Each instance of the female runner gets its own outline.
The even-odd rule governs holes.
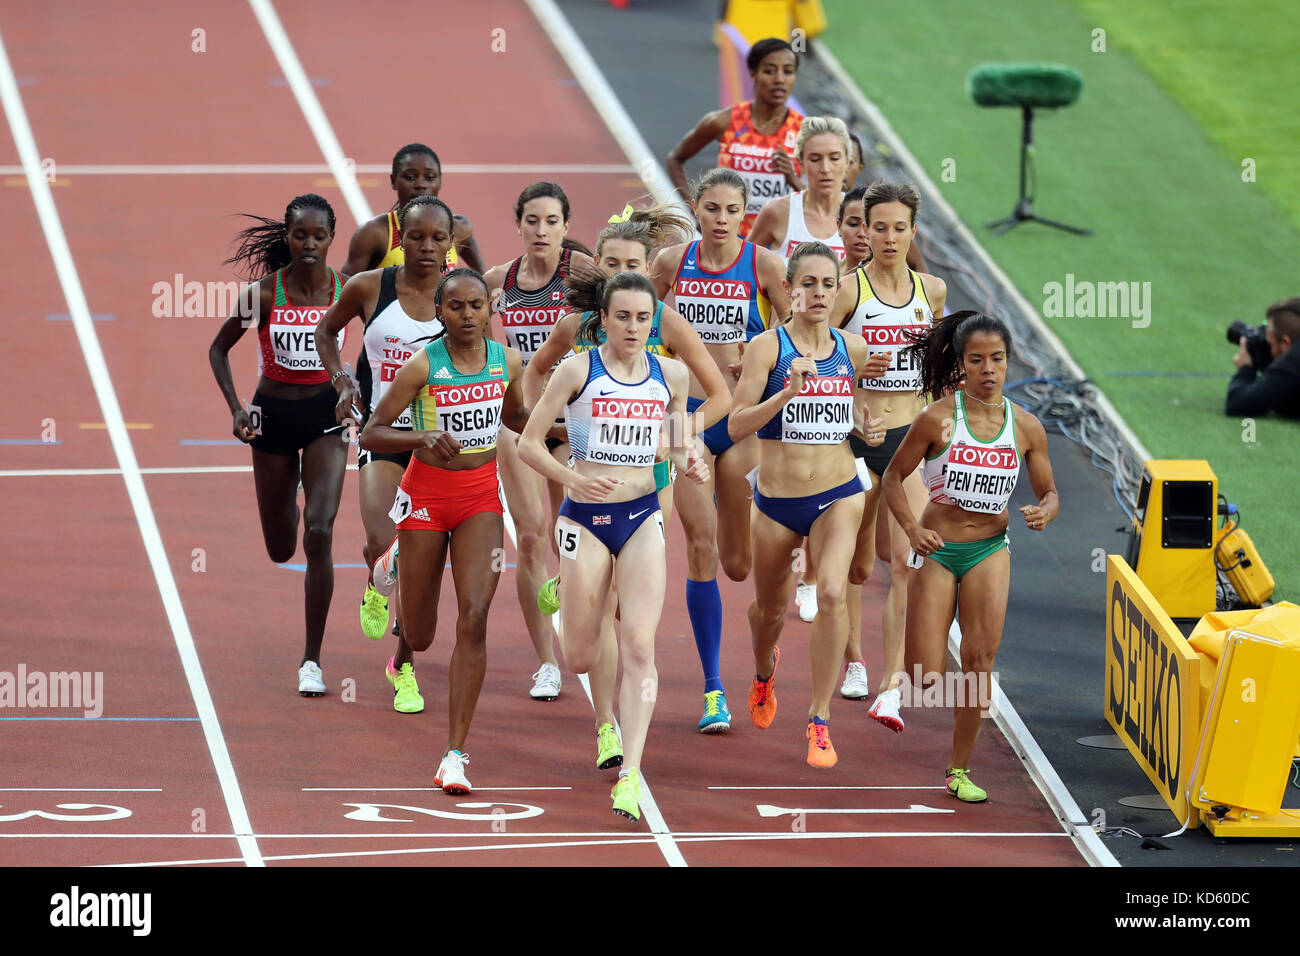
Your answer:
[[[366,365],[374,386],[365,407],[365,416],[372,415],[404,363],[421,349],[423,343],[443,329],[437,317],[436,294],[453,234],[454,215],[442,200],[426,194],[410,200],[401,210],[403,264],[365,272],[351,278],[317,330],[317,348],[337,390],[336,414],[340,423],[354,416],[353,407],[359,397],[349,377],[341,370],[340,351],[332,345],[331,337],[357,317],[363,318]],[[367,637],[378,641],[388,628],[390,587],[377,588],[373,567],[395,536],[395,525],[388,513],[412,453],[406,447],[392,452],[365,448],[358,453],[361,513],[366,533],[364,555],[371,572],[361,609],[362,629]],[[412,648],[399,632],[394,653],[385,670],[394,688],[394,709],[402,713],[420,713],[424,705],[413,670]],[[402,413],[394,427],[409,430],[412,426],[409,413]]]
[[[684,164],[712,142],[719,141],[718,167],[734,169],[747,185],[747,205],[738,235],[747,236],[763,203],[805,187],[791,158],[804,116],[787,106],[797,76],[798,59],[790,44],[783,39],[765,38],[752,45],[746,62],[753,82],[754,99],[706,114],[667,156],[666,171],[684,198],[692,195]]]
[[[237,310],[223,323],[209,350],[209,363],[232,414],[234,437],[252,446],[252,463],[261,527],[268,556],[277,563],[289,562],[295,552],[300,511],[296,503],[300,480],[305,494],[303,545],[305,554],[306,642],[298,676],[298,690],[302,696],[321,696],[326,690],[320,666],[323,635],[333,589],[332,530],[343,486],[348,444],[333,413],[333,391],[308,332],[340,294],[341,278],[325,264],[335,227],[334,211],[323,197],[308,193],[290,201],[282,221],[253,216],[260,224],[241,231],[238,252],[227,264],[245,264],[250,277],[265,276],[243,294]],[[257,317],[259,380],[251,406],[245,411],[236,391],[227,354],[250,325],[249,316]]]
[[[1060,512],[1044,429],[1037,417],[1014,406],[1002,393],[1013,340],[999,319],[966,310],[946,317],[905,351],[918,359],[923,393],[937,399],[917,416],[883,476],[885,500],[911,546],[907,562],[919,571],[910,580],[907,604],[907,668],[921,672],[924,687],[944,680],[948,632],[956,610],[961,620],[963,687],[988,688],[1005,620],[1009,583],[1008,504],[1024,458],[1037,504],[1020,507],[1027,529],[1040,532]],[[969,779],[969,760],[989,701],[957,700],[951,761],[945,774],[948,793],[966,802],[983,802],[987,794]],[[904,487],[904,479],[920,466],[930,499],[918,522]]]
[[[699,335],[731,388],[745,344],[768,327],[770,315],[785,316],[789,308],[782,261],[776,254],[739,237],[738,228],[746,207],[746,183],[734,169],[714,168],[701,177],[694,190],[694,212],[702,228],[702,239],[662,249],[653,262],[652,278],[659,299],[673,296],[673,305]],[[722,605],[716,579],[719,559],[727,576],[738,582],[748,577],[751,568],[750,531],[751,490],[746,476],[758,463],[757,441],[751,437],[733,444],[724,419],[700,434],[709,454],[714,479],[700,485],[683,484],[675,494],[678,513],[687,538],[688,578],[686,584],[686,603],[705,678],[704,713],[698,729],[710,733],[728,730],[731,718],[720,673]],[[695,411],[704,400],[705,389],[693,376],[687,411]]]
[[[591,257],[562,247],[570,222],[570,204],[562,189],[553,182],[536,182],[522,190],[515,205],[515,221],[524,245],[524,256],[489,269],[485,276],[496,304],[506,344],[518,350],[526,367],[564,313],[565,280],[573,264],[593,265]],[[538,473],[524,466],[516,450],[517,435],[507,427],[500,444],[500,475],[516,533],[518,561],[515,578],[518,600],[540,665],[529,693],[534,699],[553,700],[560,694],[561,677],[554,649],[554,630],[549,619],[537,606],[537,593],[547,579],[546,565],[548,520],[546,484]],[[567,461],[562,435],[554,434],[548,441],[548,448]]]
[[[668,444],[682,473],[698,483],[707,477],[707,467],[698,456],[687,454],[683,423],[689,373],[679,361],[646,353],[645,346],[656,309],[655,289],[644,275],[623,272],[607,280],[600,272],[579,267],[570,277],[569,305],[575,310],[596,312],[606,343],[565,360],[554,373],[519,443],[522,460],[568,490],[555,525],[566,597],[560,608],[565,659],[577,673],[601,670],[601,614],[592,611],[605,605],[612,576],[621,613],[622,684],[619,707],[627,753],[612,795],[614,812],[639,820],[639,768],[657,691],[654,646],[666,585],[665,535],[654,487],[654,465],[661,447]],[[543,444],[550,424],[564,406],[574,462],[570,469],[556,461]],[[592,320],[583,333],[595,337]]]
[[[786,260],[802,242],[821,242],[833,249],[842,260],[846,254],[838,231],[837,215],[843,196],[843,184],[851,147],[847,129],[843,121],[833,117],[808,117],[803,122],[797,140],[797,155],[809,185],[806,189],[768,202],[760,212],[749,235],[750,241],[778,252]]]
[[[861,585],[870,575],[875,554],[889,563],[890,583],[882,618],[884,666],[869,716],[893,730],[901,732],[899,673],[903,662],[909,580],[913,575],[907,567],[907,540],[888,511],[879,522],[880,478],[924,403],[918,361],[906,349],[915,335],[930,328],[936,315],[943,315],[947,285],[938,277],[909,270],[906,261],[915,236],[919,197],[912,185],[877,182],[867,189],[861,202],[872,257],[844,281],[831,321],[853,337],[862,336],[867,342],[870,359],[861,383],[862,395],[883,420],[887,438],[877,449],[850,441],[856,456],[865,462],[874,479],[849,581]],[[924,506],[925,492],[919,472],[907,475],[902,485],[916,516]]]
[[[449,667],[449,724],[447,745],[433,782],[447,793],[466,794],[472,790],[464,769],[470,758],[463,750],[485,673],[487,612],[498,583],[504,527],[497,480],[496,446],[503,423],[522,430],[527,420],[519,379],[523,367],[518,352],[486,337],[490,297],[485,279],[474,270],[456,269],[441,280],[434,296],[445,331],[404,363],[376,407],[360,437],[363,448],[379,453],[414,452],[392,506],[391,516],[397,525],[397,541],[380,563],[380,571],[400,552],[403,637],[414,650],[428,649],[435,635],[441,581],[449,550],[458,606],[455,647]],[[393,428],[393,421],[409,407],[412,429]]]
[[[794,303],[791,321],[761,335],[748,348],[730,419],[730,433],[737,438],[756,433],[762,442],[754,500],[753,538],[755,600],[748,609],[757,674],[750,691],[749,712],[755,727],[769,728],[777,711],[773,677],[781,655],[777,647],[793,578],[790,556],[807,539],[820,573],[821,603],[809,643],[814,687],[806,732],[809,765],[826,769],[837,762],[828,727],[830,701],[848,637],[845,589],[864,502],[863,483],[846,439],[855,428],[854,384],[866,362],[866,343],[830,327],[827,322],[839,285],[839,257],[824,243],[807,243],[796,249],[787,268],[787,289]],[[869,441],[879,443],[884,433],[870,430]]]
[[[676,311],[657,301],[645,349],[653,354],[680,358],[706,391],[707,399],[694,410],[687,434],[698,435],[725,415],[732,399],[725,379],[698,335]],[[680,230],[688,233],[692,225],[674,212],[674,207],[659,206],[648,209],[628,209],[603,229],[596,244],[598,265],[607,277],[621,272],[648,273],[650,251],[671,241]],[[616,594],[612,594],[605,607],[599,668],[589,675],[597,730],[598,769],[607,769],[621,762],[622,750],[613,727],[613,709],[618,657],[614,625]],[[604,343],[603,332],[593,324],[600,318],[593,312],[567,314],[556,327],[523,374],[525,401],[534,407],[543,387],[545,371],[554,367],[569,351],[582,352]],[[673,495],[669,460],[655,464],[656,491],[665,521],[671,516]],[[552,613],[559,608],[558,576],[548,581],[538,599],[544,613]],[[591,321],[597,334],[594,341],[579,337],[580,326]],[[710,732],[726,731],[727,727],[713,721],[700,729]]]

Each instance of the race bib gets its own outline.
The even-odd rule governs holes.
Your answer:
[[[630,398],[597,396],[591,399],[592,413],[586,460],[621,466],[648,467],[654,465],[658,449],[660,427],[665,415],[665,401],[657,398]],[[663,391],[656,386],[654,392]]]
[[[328,310],[328,306],[308,307],[277,306],[273,309],[266,328],[275,364],[281,368],[293,371],[324,371],[315,347],[314,336],[315,328]],[[340,352],[344,345],[346,329],[340,331],[335,338]]]
[[[699,335],[702,341],[709,344],[739,343],[745,341],[752,284],[745,281],[691,277],[679,277],[675,289],[675,307]]]
[[[903,353],[906,348],[914,343],[912,336],[925,329],[926,325],[916,324],[890,326],[864,325],[862,335],[868,346],[868,358],[888,352],[892,353],[891,365],[881,376],[861,379],[862,388],[871,390],[917,392],[921,389],[920,368],[920,356],[915,353]]]
[[[565,516],[561,516],[556,519],[555,533],[558,553],[561,559],[577,559],[581,537],[581,526]]]
[[[499,379],[461,385],[427,385],[428,394],[434,398],[438,429],[445,431],[461,443],[461,454],[484,451],[496,447],[506,386],[505,380]]]
[[[557,297],[554,307],[525,307],[503,309],[500,314],[507,345],[521,352],[525,366],[545,342],[557,323],[568,311]],[[555,296],[563,295],[557,292]]]
[[[248,404],[248,412],[253,432],[255,436],[262,436],[262,411],[259,405],[253,404]]]
[[[394,503],[388,515],[395,525],[398,525],[410,515],[412,510],[412,502],[409,494],[399,486],[396,492]]]
[[[844,441],[853,427],[853,381],[850,369],[844,368],[850,374],[831,377],[807,377],[800,392],[785,405],[781,413],[782,441],[797,444],[837,444]]]

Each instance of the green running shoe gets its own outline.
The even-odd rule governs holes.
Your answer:
[[[617,734],[611,723],[605,723],[596,732],[598,745],[597,768],[601,771],[621,766],[624,754]]]
[[[946,782],[948,794],[966,802],[981,802],[987,800],[987,793],[968,779],[969,769],[954,768],[948,771]]]
[[[372,584],[368,584],[360,609],[360,621],[363,632],[368,639],[377,640],[383,637],[388,628],[389,616],[388,599],[378,592]]]
[[[633,821],[639,820],[640,816],[639,804],[640,790],[639,772],[635,769],[631,769],[620,776],[611,793],[614,813]]]
[[[553,615],[560,609],[560,601],[558,593],[559,574],[546,581],[539,590],[537,598],[538,609],[547,615]]]
[[[424,701],[419,692],[411,663],[404,663],[399,670],[394,668],[394,658],[390,658],[386,668],[386,675],[394,688],[393,709],[400,713],[418,713],[424,711]]]

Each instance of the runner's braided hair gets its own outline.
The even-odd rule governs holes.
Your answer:
[[[921,373],[921,393],[937,401],[946,390],[959,388],[965,378],[960,364],[966,342],[972,334],[982,331],[1000,336],[1005,344],[1008,361],[1011,356],[1013,343],[1010,331],[1001,320],[980,312],[964,310],[949,315],[937,321],[934,326],[919,333],[908,333],[913,343],[902,350],[904,356],[915,356],[919,361]]]
[[[317,194],[304,194],[296,197],[287,205],[283,221],[250,214],[242,214],[256,223],[240,231],[236,236],[237,248],[235,254],[223,264],[235,266],[236,274],[250,281],[269,275],[291,264],[292,257],[288,241],[288,231],[296,216],[306,209],[318,209],[326,214],[331,238],[335,230],[335,214],[327,200]]]
[[[447,203],[436,197],[426,194],[415,196],[404,204],[398,212],[398,219],[399,229],[403,229],[409,215],[420,207],[429,206],[442,209],[447,214],[449,225],[449,230],[454,230],[455,220],[452,212]]]
[[[401,148],[394,156],[392,166],[392,177],[397,178],[403,160],[409,156],[420,155],[428,155],[441,172],[441,163],[436,153],[429,146],[419,143],[412,143]]]
[[[608,310],[613,294],[619,291],[638,291],[647,293],[653,302],[657,303],[654,287],[649,278],[640,273],[622,272],[608,277],[598,269],[584,265],[572,267],[566,281],[568,288],[564,301],[570,311],[589,314],[580,327],[577,340],[590,342],[593,347],[599,344],[599,334],[601,327],[601,312]]]
[[[434,301],[436,313],[440,325],[442,325],[441,311],[444,289],[452,280],[464,277],[470,277],[476,280],[483,286],[485,294],[491,296],[484,276],[476,270],[466,267],[460,267],[450,271],[443,276],[435,290]],[[415,338],[411,344],[436,341],[444,335],[446,331],[445,324],[436,334]]]

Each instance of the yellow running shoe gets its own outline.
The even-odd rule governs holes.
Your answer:
[[[393,709],[400,713],[418,713],[424,710],[424,701],[419,692],[411,663],[404,663],[399,670],[394,667],[395,658],[390,658],[386,668],[386,675],[394,688]]]
[[[635,822],[640,819],[639,799],[641,790],[638,769],[633,769],[621,774],[611,793],[613,801],[613,812]]]
[[[560,601],[558,593],[559,574],[546,581],[539,590],[537,600],[539,610],[546,615],[552,615],[560,609]]]
[[[621,766],[624,754],[619,738],[611,723],[604,723],[596,732],[598,745],[597,768],[601,771]]]
[[[968,779],[969,769],[953,768],[948,771],[946,778],[947,789],[949,794],[965,802],[981,802],[987,800],[987,793]]]
[[[363,632],[368,639],[377,640],[383,637],[388,628],[389,616],[388,599],[378,592],[373,585],[368,583],[360,609],[360,621]]]

